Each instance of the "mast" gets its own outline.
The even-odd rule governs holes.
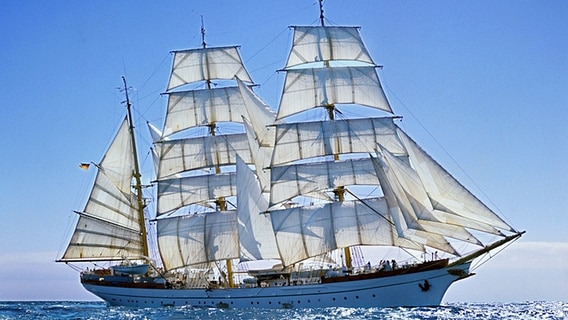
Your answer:
[[[324,19],[323,1],[324,0],[319,0],[320,14],[320,19],[322,27],[324,27],[325,26]]]
[[[134,163],[134,171],[135,183],[134,187],[136,191],[137,203],[137,208],[139,221],[139,225],[142,238],[142,243],[143,255],[148,258],[149,254],[147,239],[147,233],[145,223],[144,209],[145,207],[142,196],[142,190],[141,177],[137,155],[137,152],[135,140],[133,120],[132,121],[131,105],[128,94],[128,89],[124,75],[122,78],[123,80],[126,99],[126,102],[130,132],[132,144],[132,148]]]
[[[202,43],[202,47],[205,48],[206,48],[205,35],[205,31],[204,24],[203,15],[201,15],[201,29]]]
[[[348,246],[343,248],[345,266],[349,271],[352,267],[352,261],[350,247]],[[345,186],[339,186],[333,190],[334,193],[338,202],[343,202],[344,200]],[[335,120],[335,104],[330,104],[324,105],[324,108],[327,110],[330,122]],[[325,28],[324,13],[323,4],[323,0],[319,0],[320,16],[321,26]],[[336,137],[336,147],[339,151],[341,144],[338,137]],[[339,161],[339,152],[333,154],[334,161]],[[328,68],[330,67],[329,60],[325,60],[325,67]],[[326,32],[327,37],[331,42],[331,38]],[[332,46],[330,46],[331,51]]]

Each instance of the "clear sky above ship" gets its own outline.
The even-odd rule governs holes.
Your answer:
[[[4,1],[0,2],[0,102],[2,154],[0,162],[0,211],[3,229],[0,238],[0,299],[93,299],[81,288],[76,272],[53,261],[61,255],[76,219],[72,210],[81,210],[93,179],[93,172],[79,169],[80,162],[98,162],[124,116],[123,95],[119,90],[123,74],[131,87],[145,182],[153,180],[147,120],[161,127],[166,99],[160,95],[166,88],[172,50],[201,46],[201,14],[204,18],[207,45],[241,45],[241,54],[254,81],[260,85],[255,91],[275,109],[282,89],[283,74],[275,72],[284,66],[291,41],[290,25],[319,25],[319,7],[315,0],[259,1],[69,1]],[[564,202],[568,194],[568,21],[568,3],[564,1],[370,1],[329,0],[325,2],[326,25],[357,25],[375,62],[385,67],[378,72],[395,113],[404,117],[401,125],[426,151],[514,227],[528,232],[520,241],[479,269],[477,276],[452,286],[445,301],[568,300],[568,260],[568,211]]]

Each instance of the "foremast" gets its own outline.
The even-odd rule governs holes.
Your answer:
[[[284,69],[286,76],[275,125],[276,138],[270,166],[271,174],[270,215],[284,265],[289,265],[342,248],[344,257],[349,264],[350,247],[365,245],[397,247],[424,252],[428,249],[438,250],[456,257],[463,255],[454,248],[453,243],[484,247],[482,243],[471,231],[503,237],[508,233],[518,233],[469,191],[427,154],[394,122],[398,117],[394,116],[376,72],[377,68],[363,43],[358,27],[338,26],[325,26],[323,8],[320,0],[321,26],[294,26],[293,44]],[[363,118],[348,118],[340,112],[353,107],[387,113],[387,117],[365,111]],[[352,193],[351,186],[374,186],[378,193],[361,197]],[[314,109],[326,110],[326,120],[306,120]],[[346,191],[356,199],[345,199]]]
[[[379,120],[376,124],[351,122],[353,126],[364,128],[363,134],[349,128],[349,120],[344,120],[336,105],[343,105],[347,108],[358,105],[393,113],[383,91],[375,69],[375,65],[362,41],[357,27],[326,27],[322,1],[319,1],[321,26],[294,26],[294,41],[284,69],[286,78],[278,112],[277,121],[318,108],[325,110],[327,120],[308,122],[282,121],[276,124],[276,145],[271,164],[272,175],[271,202],[271,215],[311,215],[299,206],[294,206],[293,198],[310,197],[330,202],[323,209],[329,215],[329,243],[321,243],[322,247],[341,248],[345,266],[350,269],[352,265],[350,248],[354,245],[367,243],[361,233],[358,240],[336,238],[330,234],[345,227],[331,216],[343,215],[353,203],[346,200],[347,185],[374,184],[373,178],[369,177],[362,165],[366,151],[374,148],[381,127],[389,121]],[[273,225],[283,247],[287,238],[286,233],[299,233],[301,238],[309,237],[303,230],[288,231],[278,224],[286,221],[274,216]],[[285,254],[284,265],[313,256],[319,250],[314,251],[308,241],[300,241],[306,253],[303,257]],[[296,144],[297,153],[280,146],[292,143]],[[282,210],[278,207],[291,205],[290,209]],[[356,214],[344,219],[359,219]],[[363,135],[372,135],[365,143]],[[360,211],[361,217],[367,214]]]

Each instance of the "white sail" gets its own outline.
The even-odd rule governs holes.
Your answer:
[[[255,135],[259,145],[265,147],[272,147],[274,143],[274,132],[273,128],[268,126],[275,122],[276,115],[274,111],[248,87],[241,80],[237,79],[238,86],[244,102],[245,112],[242,112],[242,116],[249,120],[250,123],[254,130]]]
[[[311,68],[286,70],[286,79],[277,116],[277,120],[317,107],[339,104],[358,104],[392,113],[391,108],[381,85],[374,67],[362,67]]]
[[[226,165],[235,165],[237,153],[246,163],[252,163],[252,159],[247,137],[245,133],[238,134],[198,137],[167,141],[160,141],[156,143],[159,147],[160,151],[160,158],[158,174],[158,179],[166,178],[179,173],[192,170],[208,168]]]
[[[157,173],[159,168],[159,162],[160,154],[159,145],[155,144],[154,144],[154,148],[151,148],[152,157],[154,166],[154,172]],[[147,121],[147,125],[151,136],[153,141],[155,142],[160,140],[162,135],[162,134],[154,125]],[[167,139],[169,138],[164,138]]]
[[[239,258],[239,244],[237,228],[237,217],[236,212],[232,211],[222,212],[217,210],[217,212],[202,214],[196,214],[185,216],[162,219],[157,220],[158,245],[164,265],[168,270],[187,266],[198,265],[211,262]]]
[[[209,125],[218,122],[242,122],[241,115],[245,112],[243,99],[238,87],[222,87],[216,88],[176,92],[168,93],[168,108],[164,125],[164,137],[192,127]]]
[[[256,171],[257,176],[259,180],[261,186],[262,192],[269,192],[270,186],[270,173],[271,169],[269,168],[273,150],[273,147],[267,146],[262,146],[257,138],[257,136],[252,126],[248,120],[244,118],[244,125],[246,134],[248,139],[249,145]]]
[[[294,38],[290,54],[286,64],[287,68],[298,65],[312,62],[336,60],[351,60],[374,64],[367,50],[364,45],[359,32],[359,27],[346,27],[342,26],[332,27],[310,26],[294,26]]]
[[[388,206],[388,210],[396,231],[396,235],[400,238],[404,238],[416,243],[438,249],[455,255],[459,255],[457,251],[441,235],[425,232],[421,226],[417,222],[418,218],[414,209],[409,201],[408,196],[398,182],[395,174],[392,169],[384,160],[377,158],[372,158],[377,176],[379,178],[384,197]]]
[[[203,48],[174,51],[174,56],[172,69],[167,89],[169,91],[182,85],[194,82],[211,80],[215,79],[230,80],[236,76],[243,81],[252,82],[251,78],[243,65],[242,60],[236,46],[230,47],[221,47]]]
[[[202,175],[168,179],[158,180],[158,205],[157,214],[158,216],[189,205],[198,203],[202,203],[212,199],[232,196],[236,196],[237,184],[235,172],[226,172],[228,173]]]
[[[370,159],[359,159],[357,160],[349,159],[344,161],[328,162],[320,162],[308,163],[278,167],[272,167],[271,172],[272,178],[270,206],[300,195],[310,195],[311,193],[334,189],[339,186],[358,185],[371,185],[378,186],[379,182],[375,173]]]
[[[238,227],[241,250],[241,261],[259,260],[268,259],[279,259],[280,257],[277,249],[275,237],[271,225],[270,215],[266,214],[268,206],[268,202],[261,190],[259,184],[252,171],[240,158],[237,158],[237,187],[239,194],[237,210],[237,214],[239,223]]]
[[[80,213],[80,217],[78,221],[77,226],[66,251],[61,261],[74,261],[119,260],[125,258],[130,258],[137,259],[143,255],[143,249],[142,240],[140,236],[140,230],[129,229]]]
[[[396,128],[392,118],[368,118],[366,119],[357,119],[292,123],[277,124],[276,129],[276,141],[272,161],[272,167],[297,160],[329,155],[348,153],[367,153],[374,152],[378,143],[382,145],[395,155],[405,155],[406,152],[396,133]]]
[[[424,186],[417,173],[405,162],[399,160],[386,150],[381,150],[385,162],[388,166],[391,175],[396,178],[395,182],[398,186],[391,188],[397,188],[398,191],[396,195],[399,205],[404,205],[412,214],[409,218],[407,215],[407,224],[411,227],[423,230],[429,233],[449,237],[481,246],[481,242],[465,229],[463,225],[442,223],[438,218],[440,216],[439,212],[435,212]]]
[[[116,259],[123,257],[132,257],[137,258],[143,254],[142,247],[142,240],[138,212],[136,208],[136,199],[131,190],[134,166],[132,143],[129,131],[128,122],[125,118],[119,130],[101,161],[97,166],[98,170],[90,196],[80,217],[68,248],[61,261],[81,260]]]
[[[162,139],[162,132],[151,123],[149,122],[147,122],[147,124],[152,141],[158,141]],[[168,140],[167,138],[166,140]]]
[[[320,207],[300,207],[282,210],[277,210],[270,213],[279,251],[285,266],[340,248],[356,245],[395,245],[392,236],[391,224],[385,217],[388,211],[385,201],[380,199],[369,199],[364,202],[340,202],[330,203]]]
[[[426,189],[435,209],[457,215],[482,224],[487,224],[508,231],[514,232],[514,229],[505,222],[461,184],[419,147],[416,143],[401,130],[399,129],[399,135],[410,155],[417,172],[424,184],[424,188]]]
[[[243,123],[248,140],[250,149],[258,178],[263,192],[268,192],[270,185],[270,162],[274,146],[275,128],[269,125],[274,122],[276,115],[272,109],[263,101],[247,86],[237,78],[237,82],[245,103],[246,114],[243,114]]]

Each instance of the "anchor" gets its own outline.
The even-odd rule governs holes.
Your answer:
[[[424,292],[425,292],[429,290],[431,286],[431,284],[427,281],[429,280],[424,280],[424,284],[420,283],[418,285],[423,293]]]

